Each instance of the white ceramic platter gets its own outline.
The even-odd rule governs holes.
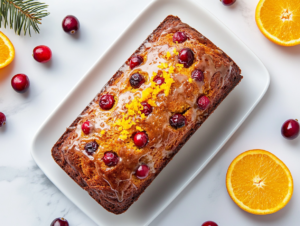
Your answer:
[[[246,118],[261,99],[268,88],[270,79],[267,70],[258,58],[224,25],[205,9],[186,0],[158,0],[152,2],[136,19],[95,64],[55,110],[40,128],[33,141],[32,148],[32,156],[38,165],[55,185],[84,212],[94,220],[97,224],[105,226],[115,225],[130,226],[138,226],[147,225],[173,201],[218,152]],[[241,68],[244,79],[230,94],[197,132],[193,136],[168,165],[141,196],[139,200],[131,206],[127,212],[121,215],[115,215],[106,211],[83,190],[53,161],[50,151],[52,147],[65,130],[88,104],[129,56],[133,53],[152,31],[170,14],[178,16],[186,23],[198,30],[228,54]]]

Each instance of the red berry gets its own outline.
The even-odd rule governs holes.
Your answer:
[[[191,49],[187,48],[185,48],[181,50],[179,54],[178,62],[181,64],[183,64],[185,68],[186,68],[190,67],[193,63],[194,59],[194,54]]]
[[[176,42],[181,43],[187,40],[187,37],[184,32],[176,32],[173,36],[173,42],[176,43]]]
[[[136,177],[140,179],[144,179],[148,176],[149,172],[149,167],[147,165],[143,164],[141,165],[137,168],[137,169],[135,173]]]
[[[119,158],[117,154],[113,152],[106,152],[103,157],[102,160],[103,158],[104,163],[108,166],[114,166],[118,164],[119,160]]]
[[[144,77],[140,74],[138,73],[134,73],[136,74],[131,75],[130,80],[129,80],[132,87],[135,88],[139,88],[145,81]]]
[[[205,96],[200,96],[202,97],[199,97],[197,101],[198,107],[202,110],[206,110],[208,106],[210,103],[209,99]]]
[[[33,51],[33,56],[35,60],[41,63],[45,63],[47,62],[51,59],[52,53],[50,48],[44,45],[40,45],[40,46],[35,47]]]
[[[204,223],[203,222],[202,226],[218,226],[215,222],[211,221],[208,221]]]
[[[105,110],[110,110],[113,106],[115,102],[114,98],[113,96],[109,94],[104,94],[106,95],[102,95],[100,98],[99,104],[102,109]]]
[[[84,148],[88,155],[93,155],[97,150],[99,146],[97,142],[93,141],[92,142],[86,143]]]
[[[300,126],[298,121],[291,119],[289,119],[282,125],[281,132],[283,136],[287,139],[292,140],[298,137],[299,133],[299,130]]]
[[[1,111],[0,113],[0,127],[4,126],[6,122],[6,117]]]
[[[81,129],[82,127],[82,131],[85,132],[83,133],[87,135],[91,132],[92,126],[92,124],[88,121],[87,121],[83,123]]]
[[[143,62],[143,58],[139,55],[134,55],[136,56],[132,56],[130,60],[130,68],[132,69],[138,66]]]
[[[177,113],[178,114],[175,114],[171,117],[169,121],[170,121],[170,125],[175,128],[177,129],[182,127],[185,126],[186,122],[186,118],[181,114]]]
[[[192,73],[191,77],[196,80],[201,82],[202,81],[204,80],[204,75],[202,71],[197,69],[195,69]]]
[[[138,132],[136,133],[135,134],[133,138],[134,142],[134,143],[138,148],[142,148],[145,147],[145,146],[148,142],[148,137],[146,133],[144,132]]]
[[[154,78],[154,82],[156,82],[159,86],[162,85],[165,81],[165,79],[163,77],[157,76]]]
[[[57,218],[53,220],[50,226],[69,226],[69,224],[67,220],[63,218]]]
[[[235,0],[221,0],[221,1],[225,6],[229,6],[235,3],[237,1]]]
[[[27,91],[30,85],[30,82],[28,77],[24,74],[18,74],[14,76],[11,81],[11,84],[13,88],[16,92],[23,93]]]
[[[142,102],[141,105],[143,106],[143,110],[141,112],[145,114],[145,116],[147,116],[152,113],[152,106],[146,102]]]
[[[69,15],[65,17],[62,23],[63,30],[67,33],[71,34],[75,34],[79,29],[80,28],[80,24],[78,20],[75,16]]]

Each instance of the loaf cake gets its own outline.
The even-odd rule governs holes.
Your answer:
[[[120,68],[104,87],[58,140],[52,149],[52,155],[57,164],[80,186],[84,189],[101,205],[107,210],[115,214],[120,214],[126,211],[138,198],[167,164],[230,92],[242,80],[241,71],[234,61],[208,39],[175,16],[168,16]]]

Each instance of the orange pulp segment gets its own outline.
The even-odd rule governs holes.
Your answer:
[[[264,150],[261,150],[253,150],[247,151],[237,156],[229,166],[226,178],[226,186],[229,194],[232,199],[239,207],[248,212],[254,214],[262,215],[274,213],[284,207],[289,201],[293,192],[293,181],[291,173],[284,163],[273,154]]]
[[[292,46],[300,44],[300,4],[299,0],[260,0],[257,6],[256,11],[255,17],[258,27],[261,31],[268,39],[277,44],[285,46]]]

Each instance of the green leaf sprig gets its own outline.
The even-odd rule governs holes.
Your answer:
[[[20,35],[23,30],[25,36],[28,32],[31,37],[31,28],[37,33],[39,33],[39,25],[42,19],[50,14],[46,9],[49,6],[44,3],[41,3],[37,1],[33,0],[0,0],[0,29],[3,23],[5,29],[9,25],[12,30],[13,28],[16,34]]]

